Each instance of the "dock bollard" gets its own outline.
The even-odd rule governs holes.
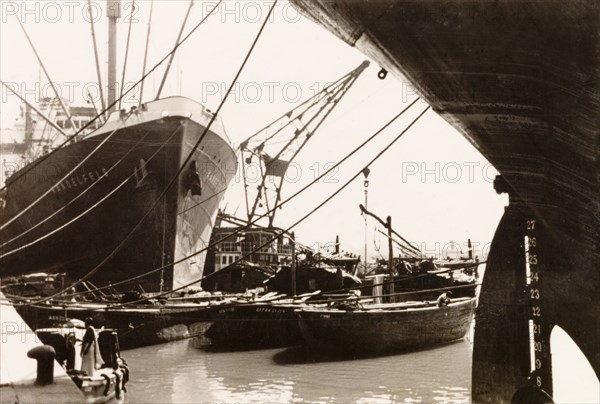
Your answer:
[[[27,356],[36,360],[37,360],[37,373],[36,384],[41,385],[53,384],[54,361],[56,353],[54,348],[48,345],[44,345],[33,348],[27,352]]]

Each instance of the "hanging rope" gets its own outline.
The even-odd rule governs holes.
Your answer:
[[[144,54],[143,65],[142,77],[145,77],[147,60],[148,51],[151,31],[151,27],[152,19],[153,12],[154,0],[150,0],[150,9],[147,30],[146,37],[146,41]],[[139,102],[138,106],[141,106],[143,98],[144,80],[140,85],[140,91]]]
[[[100,64],[96,40],[94,19],[92,15],[92,7],[91,0],[88,0],[88,16],[90,20],[92,39],[95,59],[96,71],[99,88],[99,94],[101,102],[101,106],[104,111],[106,108],[103,90],[102,77],[100,68]]]
[[[61,98],[57,88],[55,84],[50,77],[48,72],[38,53],[21,20],[17,14],[14,14],[19,25],[31,47],[52,89],[56,97],[60,104],[62,109],[70,123],[73,129],[76,130],[76,126],[68,109]]]
[[[87,123],[79,130],[74,134],[69,137],[55,149],[34,162],[30,164],[19,173],[18,177],[12,179],[13,182],[18,180],[59,150],[65,146],[112,108],[125,96],[131,92],[151,74],[172,54],[177,51],[180,46],[188,40],[191,36],[217,9],[223,0],[219,0],[217,3],[205,17],[168,53],[149,71],[132,86],[131,88],[124,92],[122,96],[109,105],[99,114]],[[0,189],[0,193],[7,188],[7,184]]]
[[[392,237],[391,239],[393,243],[395,243],[400,250],[411,257],[418,258],[425,258],[426,256],[422,253],[419,250],[419,253],[415,252],[414,250],[407,247]],[[390,238],[388,234],[378,229],[376,231],[383,235],[387,238]]]
[[[155,99],[159,99],[171,68],[172,63],[174,59],[175,54],[173,53],[170,58],[167,64],[166,69],[161,82]],[[189,6],[186,13],[183,21],[177,38],[175,43],[178,43],[182,35],[190,13],[193,6],[194,0],[190,0]]]

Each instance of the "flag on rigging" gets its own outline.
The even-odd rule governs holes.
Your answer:
[[[261,156],[261,157],[265,164],[265,175],[268,176],[283,177],[290,163],[291,162],[281,159],[271,158],[268,154],[264,153]]]

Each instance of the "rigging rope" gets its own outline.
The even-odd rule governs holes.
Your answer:
[[[118,109],[121,109],[122,101],[123,97],[123,93],[125,85],[126,70],[127,66],[129,51],[131,33],[133,17],[135,10],[136,5],[135,4],[135,0],[132,0],[131,5],[131,12],[129,18],[129,24],[127,38],[126,43],[126,47],[123,65],[122,71],[122,75],[121,88],[119,100],[119,105]]]
[[[92,15],[92,7],[91,0],[88,0],[88,15],[91,27],[91,32],[94,52],[97,78],[99,90],[99,94],[101,102],[101,108],[106,111],[105,106],[106,108],[103,90],[102,78],[98,53],[95,31],[94,19]],[[96,110],[97,115],[99,115]]]
[[[90,212],[111,196],[129,181],[132,177],[128,177],[106,195],[87,209],[62,225],[47,233],[33,241],[29,243],[20,246],[4,254],[0,255],[0,259],[32,246],[46,239],[52,235],[63,229],[67,227],[81,218]]]
[[[147,28],[145,48],[142,69],[142,77],[144,77],[146,72],[146,67],[148,51],[151,31],[151,27],[152,19],[153,12],[154,0],[150,0],[150,9]],[[140,83],[140,91],[139,102],[138,107],[141,107],[143,98],[144,82]]]
[[[376,231],[378,232],[387,238],[391,239],[392,242],[396,244],[400,251],[410,256],[411,257],[420,258],[424,258],[427,256],[421,252],[416,252],[388,235],[387,233],[377,229]]]
[[[55,83],[50,77],[48,72],[45,67],[45,66],[23,24],[20,17],[16,14],[14,14],[19,25],[31,47],[46,77],[48,82],[53,90],[54,93],[60,104],[62,109],[70,123],[72,128],[77,128],[70,113],[62,98],[61,98]]]
[[[24,103],[37,113],[37,115],[43,119],[46,123],[51,125],[56,131],[65,137],[69,137],[65,131],[59,126],[55,123],[45,114],[29,102],[15,90],[11,86],[7,85],[4,81],[0,80],[0,83],[8,90],[20,99]],[[44,133],[46,129],[46,125],[44,129]]]
[[[166,81],[172,64],[174,59],[175,54],[173,53],[171,56],[167,65],[155,99],[159,99]],[[183,32],[192,8],[194,4],[194,0],[190,0],[188,8],[181,26],[176,42],[177,43],[180,39]]]

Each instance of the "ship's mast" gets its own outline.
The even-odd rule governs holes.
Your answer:
[[[108,33],[108,72],[107,95],[107,106],[110,106],[109,113],[115,110],[114,104],[117,98],[117,74],[116,67],[117,45],[116,41],[117,29],[117,22],[120,17],[121,9],[120,0],[107,0]]]

